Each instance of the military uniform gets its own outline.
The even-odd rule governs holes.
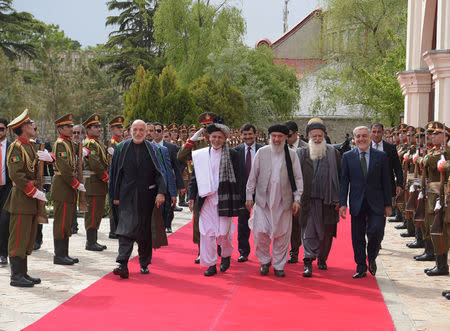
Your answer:
[[[54,202],[54,221],[53,226],[54,248],[54,264],[71,265],[78,262],[78,259],[69,258],[68,253],[69,239],[72,233],[72,223],[77,210],[77,188],[85,189],[76,177],[76,150],[72,141],[71,137],[60,134],[54,145],[53,149],[56,157],[55,166],[55,172],[53,178],[51,192],[51,198]],[[58,119],[55,123],[57,127],[62,127],[66,125],[73,126],[73,114],[67,114]]]
[[[88,151],[88,155],[85,159],[84,165],[86,170],[90,172],[90,176],[86,180],[86,191],[88,211],[85,215],[85,225],[87,237],[86,249],[97,251],[106,249],[106,246],[97,244],[97,237],[98,231],[104,211],[105,202],[108,189],[108,182],[109,178],[108,171],[108,161],[106,148],[100,142],[97,137],[93,137],[88,135],[84,142],[84,146]],[[93,125],[100,125],[99,115],[93,113],[83,124],[87,129]]]
[[[192,163],[192,151],[210,146],[207,139],[203,137],[199,137],[197,141],[188,140],[182,147],[178,152],[177,159],[181,162],[185,162],[190,166],[188,162]],[[198,207],[196,202],[194,202],[193,215],[193,242],[199,245],[200,250],[200,243],[199,220],[199,212]],[[212,122],[213,117],[216,116],[214,113],[202,113],[199,117],[199,121],[202,125],[206,125]],[[197,258],[196,263],[199,263],[199,258]],[[193,169],[191,164],[190,169]]]
[[[188,166],[188,164],[192,161],[187,161],[189,162],[180,162],[181,164],[183,181],[184,181],[185,187],[187,190],[189,183],[190,177],[189,168],[193,169],[192,168],[192,165]],[[186,136],[187,135],[188,127],[185,123],[180,126],[180,133],[181,133],[178,139],[177,140],[176,144],[181,150],[181,148],[187,141],[183,140],[183,132]],[[182,195],[180,193],[179,196],[179,206],[183,207],[187,207],[188,205],[186,201],[186,193]]]
[[[109,238],[113,239],[117,239],[115,232],[117,227],[119,218],[118,217],[118,213],[117,206],[114,205],[112,200],[110,198],[110,212],[109,210],[110,227]],[[108,164],[111,165],[112,156],[110,148],[115,150],[118,144],[123,140],[123,136],[112,136],[109,143],[108,150]],[[119,115],[113,118],[109,123],[111,129],[115,127],[123,128],[124,117]]]
[[[37,228],[38,203],[37,194],[41,194],[41,200],[45,200],[45,196],[43,192],[38,190],[35,186],[37,178],[37,166],[38,158],[30,140],[19,136],[9,147],[7,155],[7,164],[9,176],[13,183],[13,185],[3,209],[10,213],[10,223],[9,230],[10,234],[8,244],[8,254],[10,259],[11,271],[11,286],[26,287],[31,287],[41,282],[40,279],[28,276],[27,271],[27,255],[31,255],[35,239]],[[28,115],[28,110],[25,110],[20,116],[15,119],[8,125],[13,131],[30,123],[31,121]]]

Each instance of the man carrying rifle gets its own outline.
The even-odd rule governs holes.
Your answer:
[[[72,141],[73,131],[73,114],[66,114],[54,122],[60,135],[54,145],[54,149],[56,159],[55,164],[55,169],[51,191],[51,198],[54,202],[54,221],[53,226],[54,248],[54,264],[65,265],[72,265],[80,261],[76,258],[72,258],[68,256],[69,239],[72,233],[72,222],[77,211],[77,191],[85,192],[86,190],[83,184],[79,182],[76,176],[76,155],[77,151]]]
[[[449,245],[448,224],[444,225],[445,195],[445,187],[448,175],[444,168],[446,161],[450,159],[450,149],[447,145],[450,134],[450,129],[443,124],[438,122],[433,122],[433,143],[436,148],[433,154],[424,162],[428,168],[428,173],[430,176],[428,195],[429,203],[434,202],[433,214],[430,210],[430,228],[431,239],[433,243],[434,250],[434,254],[436,258],[436,264],[433,268],[425,269],[426,274],[429,276],[449,275],[448,256]],[[429,198],[431,194],[432,199]]]

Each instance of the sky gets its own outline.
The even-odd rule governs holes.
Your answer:
[[[25,11],[33,14],[35,18],[49,24],[58,24],[68,37],[81,43],[83,47],[106,43],[108,35],[114,28],[105,27],[106,17],[111,15],[106,6],[106,0],[13,0],[13,8],[19,11]],[[273,42],[283,34],[283,16],[284,0],[230,0],[231,4],[241,9],[247,24],[247,32],[243,41],[249,46],[253,46],[261,38],[267,38]],[[322,0],[289,0],[289,14],[288,18],[289,28],[293,27],[313,10],[320,6]]]

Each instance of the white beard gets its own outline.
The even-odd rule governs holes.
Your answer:
[[[270,143],[271,151],[277,154],[281,154],[284,150],[284,143],[279,145],[275,145],[271,140]]]
[[[310,156],[313,161],[316,160],[324,158],[326,155],[326,147],[327,147],[325,139],[319,144],[314,143],[311,139],[310,139],[308,143],[310,154]]]

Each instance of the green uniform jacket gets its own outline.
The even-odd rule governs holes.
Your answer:
[[[56,158],[55,165],[55,174],[53,178],[51,190],[51,199],[55,201],[61,201],[75,204],[77,199],[77,189],[79,182],[76,177],[76,150],[74,145],[70,139],[59,137],[54,145],[54,151]]]
[[[31,143],[19,137],[19,138],[10,145],[7,155],[7,165],[9,173],[9,176],[13,183],[13,186],[5,204],[4,209],[13,214],[37,214],[37,199],[32,198],[37,189],[35,186],[35,182],[37,178],[37,156]]]
[[[91,171],[90,177],[86,179],[86,196],[106,196],[108,189],[107,183],[109,178],[108,173],[108,163],[107,152],[104,146],[97,140],[93,138],[86,138],[84,145],[89,151],[89,155],[85,159],[84,163],[85,169]]]
[[[206,138],[201,137],[196,141],[194,143],[192,147],[192,143],[189,141],[181,147],[182,148],[178,151],[177,158],[180,162],[184,162],[191,161],[192,159],[192,153],[191,155],[192,150],[195,150],[210,146]]]

